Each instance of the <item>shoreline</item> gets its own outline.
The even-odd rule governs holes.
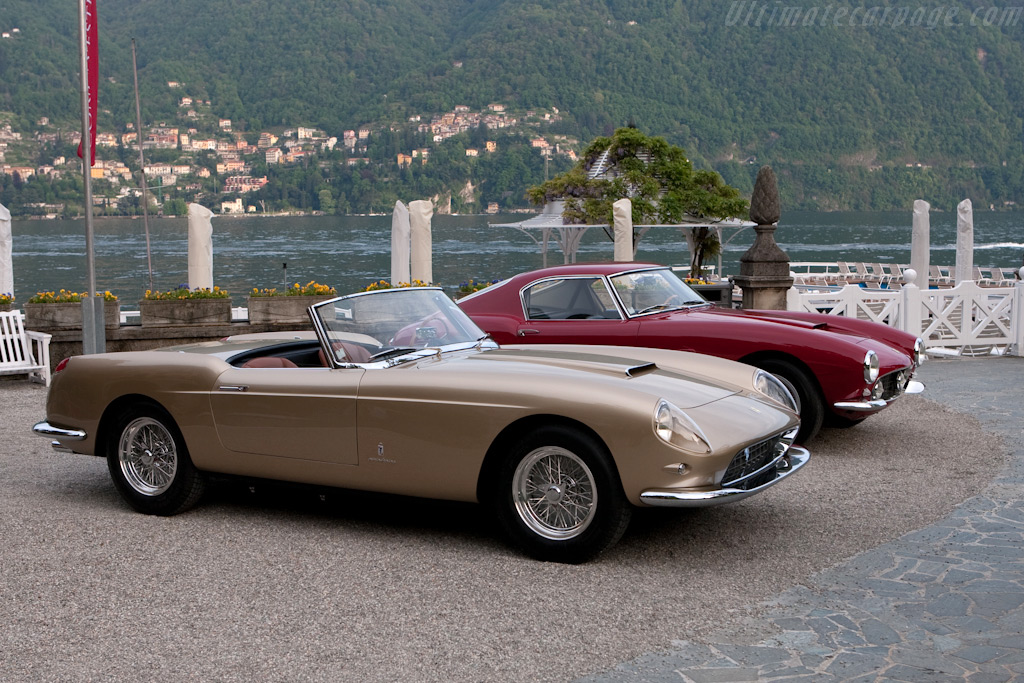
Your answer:
[[[367,217],[383,217],[393,215],[387,212],[373,213],[330,214],[319,211],[291,211],[287,212],[213,213],[215,218],[284,217],[316,217],[334,216],[340,218]],[[909,220],[910,212],[903,209],[858,210],[850,209],[823,209],[817,210],[801,209],[788,211],[783,214],[805,214],[816,213],[836,215],[853,214],[879,215],[906,212]],[[435,213],[434,216],[490,217],[491,216],[539,214],[540,208],[504,210],[496,213]],[[65,217],[53,215],[37,216],[12,215],[12,221],[22,222],[35,221],[54,221],[58,220],[73,221],[84,220],[84,216]],[[988,213],[1005,214],[1024,213],[1024,206],[1019,207],[1000,207],[979,211],[975,208],[975,213]],[[144,216],[134,215],[95,215],[93,219],[112,220],[142,220]],[[176,216],[167,216],[162,214],[150,215],[149,219],[186,219],[188,215]],[[955,214],[955,211],[946,211],[931,206],[930,214]]]

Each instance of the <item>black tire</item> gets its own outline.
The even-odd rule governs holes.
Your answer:
[[[580,431],[560,426],[546,426],[532,431],[512,447],[498,469],[490,494],[492,507],[502,527],[516,545],[538,560],[575,564],[587,561],[615,543],[626,530],[633,509],[624,494],[614,462],[602,444]]]
[[[806,444],[819,432],[823,424],[826,411],[824,398],[815,378],[793,363],[782,360],[763,360],[755,363],[756,366],[773,374],[781,380],[798,399],[801,425],[795,440],[799,444]]]
[[[142,513],[167,516],[179,513],[195,505],[205,490],[205,476],[194,467],[179,429],[167,411],[153,404],[144,404],[132,408],[121,415],[114,425],[107,440],[106,454],[109,471],[116,489],[131,507]]]

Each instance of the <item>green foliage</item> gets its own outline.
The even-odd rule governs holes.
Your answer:
[[[1024,16],[1001,23],[970,22],[976,1],[923,2],[922,11],[956,12],[952,25],[868,23],[862,2],[837,0],[828,7],[862,11],[860,21],[768,23],[729,16],[742,2],[707,0],[558,0],[512,1],[314,0],[229,2],[225,0],[105,0],[100,5],[100,129],[122,132],[134,117],[130,38],[137,38],[143,120],[206,130],[225,117],[246,134],[301,125],[320,127],[333,135],[368,124],[382,133],[369,150],[370,168],[348,172],[339,187],[334,166],[317,175],[274,179],[274,207],[341,212],[385,209],[392,198],[450,193],[469,209],[494,200],[503,208],[521,207],[524,189],[544,179],[538,155],[523,144],[473,161],[458,157],[458,145],[478,146],[475,130],[461,143],[434,145],[428,167],[398,172],[393,153],[412,149],[408,116],[440,114],[460,104],[479,110],[496,101],[519,111],[557,106],[561,117],[549,131],[585,139],[608,135],[629,120],[685,149],[696,167],[718,170],[728,184],[749,193],[757,167],[769,163],[779,174],[784,208],[905,208],[916,195],[948,207],[969,194],[976,203],[1000,203],[1024,196],[1024,39]],[[17,131],[65,134],[79,127],[77,13],[75,3],[5,0],[0,23],[20,32],[0,41],[0,110]],[[183,94],[212,103],[196,107],[198,119],[186,121],[178,102]],[[820,10],[825,6],[750,0],[757,8]],[[46,163],[10,147],[6,163]],[[471,202],[457,197],[468,180],[478,188]],[[71,213],[76,210],[71,193],[54,187]],[[26,182],[26,191],[37,194],[45,188]],[[20,197],[4,205],[37,203]]]
[[[78,303],[89,297],[88,291],[80,293],[69,290],[61,289],[57,291],[38,292],[28,299],[28,303],[34,304],[43,303]],[[103,297],[104,301],[117,301],[117,297],[109,291],[101,293],[97,292],[94,296],[99,297]]]
[[[619,128],[612,137],[599,137],[592,142],[572,169],[540,185],[528,189],[527,194],[536,205],[559,199],[565,200],[564,216],[569,223],[613,223],[613,203],[625,197],[632,202],[632,219],[634,224],[675,224],[687,219],[720,219],[745,216],[747,204],[736,189],[725,184],[715,171],[695,171],[681,148],[668,144],[663,138],[646,136],[635,128]],[[588,177],[591,170],[603,163],[608,171],[592,179]]]
[[[564,202],[563,218],[569,223],[613,224],[613,203],[627,198],[631,201],[633,225],[676,224],[689,220],[713,221],[746,216],[747,204],[736,189],[726,184],[715,171],[695,170],[681,148],[668,144],[663,138],[649,137],[634,128],[619,128],[611,138],[599,137],[590,144],[577,164],[569,171],[528,190],[531,200],[538,205],[561,198]],[[716,233],[708,228],[697,228],[694,232],[693,274],[700,276],[704,259],[718,255],[720,246]],[[633,243],[637,242],[637,233],[634,228]]]
[[[291,296],[333,296],[337,295],[336,289],[330,286],[318,283],[313,280],[304,285],[295,282],[292,287],[286,288],[283,292],[279,292],[276,288],[253,288],[252,292],[249,296],[258,297]]]
[[[159,291],[147,290],[144,295],[144,300],[184,300],[207,299],[223,299],[230,298],[229,294],[216,285],[213,289],[203,288],[198,288],[191,290],[185,287],[181,287],[177,289],[164,292]]]
[[[184,199],[178,198],[171,198],[164,202],[163,207],[163,212],[165,215],[176,216],[185,216],[188,212],[188,206]]]

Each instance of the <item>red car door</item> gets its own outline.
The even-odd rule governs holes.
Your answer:
[[[518,325],[516,343],[587,344],[600,344],[630,346],[635,346],[639,327],[638,320],[575,319],[563,320],[550,320],[537,319],[524,321]]]
[[[627,320],[611,295],[603,278],[593,276],[551,277],[533,284],[523,291],[523,303],[526,319],[517,326],[517,342],[526,343],[634,345],[639,327],[635,320]]]

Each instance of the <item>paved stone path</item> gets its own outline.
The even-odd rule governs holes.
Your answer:
[[[927,385],[926,397],[977,417],[985,427],[1003,438],[1010,456],[1005,468],[983,494],[963,502],[949,517],[812,577],[809,581],[752,608],[740,628],[727,633],[708,633],[700,642],[674,641],[670,651],[645,655],[606,672],[580,679],[584,683],[616,681],[672,682],[777,681],[967,681],[981,683],[1024,679],[1024,448],[1024,359],[1016,358],[929,360],[918,375]],[[942,467],[944,453],[936,452],[935,467]],[[900,444],[893,444],[893,457],[898,457]]]

